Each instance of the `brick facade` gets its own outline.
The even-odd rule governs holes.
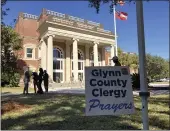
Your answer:
[[[18,56],[19,56],[18,65],[21,69],[22,68],[25,66],[29,66],[31,69],[36,70],[37,70],[39,66],[38,51],[37,45],[39,44],[39,38],[38,40],[39,35],[37,31],[37,30],[39,23],[36,19],[32,19],[24,18],[23,13],[20,13],[14,29],[15,29],[16,32],[20,34],[19,35],[23,38],[23,49],[17,52]],[[34,58],[32,59],[25,59],[25,46],[26,48],[28,44],[29,45],[30,44],[34,45],[35,49],[34,47]]]

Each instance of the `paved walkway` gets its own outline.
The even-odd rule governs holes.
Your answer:
[[[53,93],[68,94],[85,94],[85,89],[83,88],[57,88],[53,89],[55,88],[50,88],[49,91],[49,93]],[[169,90],[151,90],[150,93],[152,95],[158,95],[165,94],[169,94]],[[1,94],[1,96],[18,95],[20,94]],[[134,96],[135,95],[139,95],[139,91],[133,91]]]

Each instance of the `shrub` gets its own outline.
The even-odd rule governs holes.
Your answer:
[[[3,87],[7,85],[9,85],[9,78],[7,74],[6,73],[2,73],[1,76],[1,87]]]
[[[1,78],[1,85],[2,87],[6,86],[11,87],[18,87],[19,86],[20,78],[20,74],[18,73],[14,73],[14,75],[10,74],[10,75],[6,73],[2,73]]]
[[[132,88],[135,89],[139,90],[140,88],[140,75],[136,73],[134,73],[131,75],[132,83]],[[149,85],[149,79],[147,79],[147,85]]]
[[[20,74],[19,73],[15,73],[11,78],[9,82],[9,86],[12,87],[18,87],[19,86],[20,78]]]

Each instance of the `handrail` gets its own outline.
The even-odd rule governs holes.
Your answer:
[[[23,13],[23,17],[25,18],[29,18],[37,20],[38,18],[38,16],[26,13]]]
[[[48,15],[51,15],[56,16],[62,18],[64,18],[65,20],[66,16],[66,15],[61,13],[52,11],[50,10],[46,10]],[[81,18],[72,16],[70,15],[68,15],[68,20],[74,21],[78,22],[85,23],[85,20]],[[94,26],[95,26],[99,27],[100,25],[100,23],[95,22],[91,21],[87,21],[87,24]]]
[[[49,10],[47,10],[47,14],[52,15],[63,18],[65,18],[65,14],[59,13],[60,12],[56,12]]]

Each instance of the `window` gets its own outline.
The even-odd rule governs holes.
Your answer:
[[[90,55],[90,65],[93,66],[94,66],[94,53],[93,51]],[[98,65],[101,66],[101,55],[98,51]]]
[[[84,55],[82,51],[78,49],[78,79],[82,81],[83,80],[84,70]],[[73,53],[71,54],[72,62],[72,77],[74,73],[73,62],[74,62],[73,59]]]
[[[26,57],[29,58],[33,58],[33,48],[26,48]]]
[[[25,44],[23,45],[24,49],[24,59],[28,60],[26,59],[31,60],[35,59],[35,58],[36,44],[35,44],[27,43],[29,44]],[[38,49],[37,52],[38,54]]]
[[[53,80],[57,83],[62,83],[64,80],[64,69],[63,71],[64,65],[64,61],[63,50],[61,48],[57,47],[56,47],[54,48],[53,49]]]

